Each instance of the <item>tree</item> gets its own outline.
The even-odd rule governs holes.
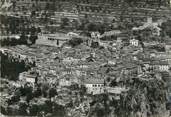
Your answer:
[[[25,96],[27,92],[26,92],[24,87],[20,87],[21,96]]]
[[[117,83],[115,79],[111,81],[110,86],[113,87],[117,86]]]
[[[86,89],[87,90],[85,86],[81,85],[80,91],[80,95],[82,96],[86,93]]]
[[[31,44],[35,44],[35,43],[38,38],[38,36],[32,35],[31,35],[29,39],[31,42]]]
[[[49,85],[47,83],[43,83],[45,84],[42,84],[42,93],[44,97],[47,97],[47,92],[49,88]]]
[[[45,9],[46,11],[50,9],[50,5],[48,1],[45,6]]]
[[[53,109],[52,110],[53,106],[53,102],[50,101],[50,100],[46,100],[48,101],[45,101],[46,110],[44,110],[48,113],[52,113]]]
[[[54,11],[56,10],[56,0],[51,1],[53,2],[51,6],[51,10]]]
[[[31,17],[34,17],[36,15],[36,11],[31,11]]]
[[[49,91],[49,98],[51,98],[55,96],[56,94],[57,96],[57,92],[56,89],[52,88],[50,88]]]
[[[106,28],[107,27],[103,24],[99,24],[99,26],[98,30],[100,34],[103,34],[105,32]]]
[[[86,29],[89,31],[97,31],[98,30],[98,26],[96,24],[92,23],[88,23],[86,26]]]
[[[41,28],[39,26],[37,29],[37,33],[41,33]]]
[[[61,21],[61,28],[66,28],[64,27],[69,25],[69,19],[67,18],[62,18]]]
[[[27,106],[26,102],[22,102],[20,103],[19,104],[19,114],[22,115],[27,115],[27,111],[28,105]]]
[[[20,40],[21,40],[23,44],[24,42],[26,45],[27,42],[27,38],[24,32],[21,34],[19,41]]]
[[[80,45],[82,42],[83,44],[83,40],[80,38],[71,38],[73,39],[69,40],[68,44],[72,46],[73,47]]]
[[[164,36],[167,35],[170,37],[171,37],[171,21],[169,19],[167,22],[163,22],[161,26],[162,32],[162,33]]]
[[[14,96],[13,95],[9,101],[11,105],[12,104],[18,102],[20,99],[20,97],[15,95]]]
[[[38,97],[42,95],[42,91],[40,87],[38,87],[36,91],[34,93],[34,97]]]
[[[36,31],[36,30],[35,26],[32,26],[30,32],[31,30],[31,35],[35,35]]]
[[[74,29],[78,29],[79,25],[79,24],[78,20],[74,19],[73,20],[71,23],[72,23],[72,26]]]
[[[39,106],[36,104],[34,104],[30,106],[29,111],[30,111],[30,115],[35,116],[38,114],[39,110]]]
[[[15,11],[16,7],[16,1],[12,1],[12,10]]]
[[[73,84],[70,86],[71,90],[77,90],[79,88],[78,84]]]
[[[33,88],[29,86],[25,86],[25,91],[27,92],[26,95],[26,101],[29,102],[30,102],[30,101],[33,97],[33,92],[32,94]]]
[[[57,117],[64,117],[65,115],[65,108],[62,106],[55,103],[53,103],[54,107],[53,111],[53,115]]]
[[[19,88],[15,90],[17,91],[14,92],[14,96],[18,97],[19,99],[21,95],[21,92]]]
[[[80,30],[86,30],[86,26],[89,22],[88,17],[87,19],[87,15],[85,15],[84,19],[81,19],[81,25],[79,27]]]
[[[99,43],[97,42],[92,42],[91,45],[92,48],[98,48],[99,47]]]
[[[131,5],[132,4],[136,4],[138,2],[135,0],[126,0],[126,4],[127,3]]]

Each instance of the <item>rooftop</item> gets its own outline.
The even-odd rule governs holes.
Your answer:
[[[87,84],[104,84],[104,79],[98,78],[86,78],[85,80],[84,78],[84,83]]]

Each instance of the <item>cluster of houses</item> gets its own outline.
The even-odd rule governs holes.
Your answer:
[[[20,73],[19,79],[23,82],[27,82],[33,84],[33,85],[38,82],[47,82],[50,84],[54,84],[58,85],[62,87],[67,87],[73,84],[84,85],[86,88],[88,94],[100,94],[106,92],[110,92],[112,87],[106,88],[110,86],[106,84],[106,76],[114,77],[119,80],[121,80],[125,77],[133,77],[142,74],[152,73],[154,74],[158,73],[163,77],[169,78],[170,76],[171,58],[168,53],[170,53],[171,51],[169,43],[165,43],[166,52],[158,52],[156,51],[151,53],[142,48],[139,40],[135,38],[131,38],[128,42],[129,42],[129,46],[125,46],[120,50],[115,49],[113,50],[117,53],[113,54],[107,49],[112,46],[108,43],[102,45],[105,46],[104,50],[97,50],[93,49],[84,43],[83,44],[81,48],[72,48],[66,45],[62,47],[63,42],[67,42],[71,37],[61,34],[66,39],[59,39],[60,36],[50,35],[46,34],[48,35],[43,38],[39,38],[36,43],[36,44],[29,48],[25,46],[16,46],[15,48],[16,54],[21,53],[20,57],[24,56],[30,60],[35,61],[36,67],[27,72]],[[95,36],[96,33],[92,33],[92,40],[99,40],[97,41],[104,44],[103,40],[99,39],[103,36],[99,35]],[[121,39],[120,43],[113,41],[112,47],[117,48],[121,44],[125,42]],[[114,34],[117,33],[122,33],[117,31]],[[57,48],[61,46],[61,49]],[[122,89],[125,87],[119,87]],[[21,52],[24,50],[26,52]],[[12,46],[10,49],[12,50]],[[117,39],[120,40],[120,38]]]
[[[33,45],[26,46],[22,45],[0,48],[1,53],[7,55],[11,58],[13,63],[15,60],[22,61],[29,65],[29,64],[33,65],[30,69],[19,74],[18,81],[11,83],[17,87],[23,86],[23,84],[27,84],[35,90],[39,84],[47,84],[56,90],[59,95],[52,98],[52,100],[63,106],[72,102],[76,102],[82,99],[78,97],[81,95],[80,90],[83,86],[86,90],[83,96],[91,98],[100,94],[107,94],[111,100],[120,100],[121,94],[128,92],[130,90],[129,83],[130,79],[139,79],[148,81],[153,78],[166,80],[168,84],[171,83],[171,37],[161,37],[162,28],[161,25],[166,19],[161,19],[170,16],[170,11],[166,8],[170,4],[170,0],[140,0],[135,2],[127,3],[123,0],[97,0],[94,1],[90,0],[4,0],[1,6],[15,12],[10,13],[9,17],[16,17],[17,21],[19,19],[27,24],[22,30],[26,29],[25,33],[29,33],[27,30],[31,30],[30,23],[38,23],[34,25],[42,25],[40,29],[44,29],[44,30],[36,32],[38,38]],[[85,18],[91,23],[102,23],[106,26],[110,24],[111,30],[105,29],[103,34],[97,31],[86,31],[91,34],[89,36],[81,35],[77,29],[74,29],[73,32],[65,31],[57,31],[61,23],[63,18],[68,18],[70,23],[75,20],[79,23]],[[74,47],[68,44],[74,37],[83,41],[82,43]],[[19,39],[19,35],[9,35],[8,37]],[[56,31],[47,31],[49,26],[52,30],[52,26]],[[46,25],[42,23],[44,19],[47,20]],[[131,8],[129,6],[137,4],[136,7]],[[134,27],[130,28],[125,25],[129,24]],[[42,100],[33,99],[31,103],[34,103],[34,100],[40,101]],[[18,12],[18,16],[10,16],[14,13],[16,15]],[[5,25],[1,27],[7,30],[7,29]],[[7,38],[6,35],[0,38]],[[77,88],[73,90],[74,85]],[[95,43],[95,47],[91,45]],[[158,10],[156,13],[156,6]],[[60,33],[62,32],[69,32],[67,33]],[[21,26],[26,24],[20,24]]]

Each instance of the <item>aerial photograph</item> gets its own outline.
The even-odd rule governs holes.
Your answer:
[[[171,0],[0,0],[0,80],[0,117],[171,117]]]

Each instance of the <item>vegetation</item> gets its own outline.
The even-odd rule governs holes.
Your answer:
[[[2,78],[6,78],[10,80],[18,80],[19,73],[29,70],[33,65],[29,64],[31,65],[25,65],[27,64],[23,61],[25,60],[21,60],[21,62],[18,58],[18,60],[13,58],[9,58],[9,56],[7,55],[2,54],[4,53],[0,53],[1,59],[1,76]]]
[[[83,40],[80,38],[76,38],[74,37],[70,40],[69,40],[68,44],[72,46],[73,47],[80,45],[82,42],[83,44]]]

